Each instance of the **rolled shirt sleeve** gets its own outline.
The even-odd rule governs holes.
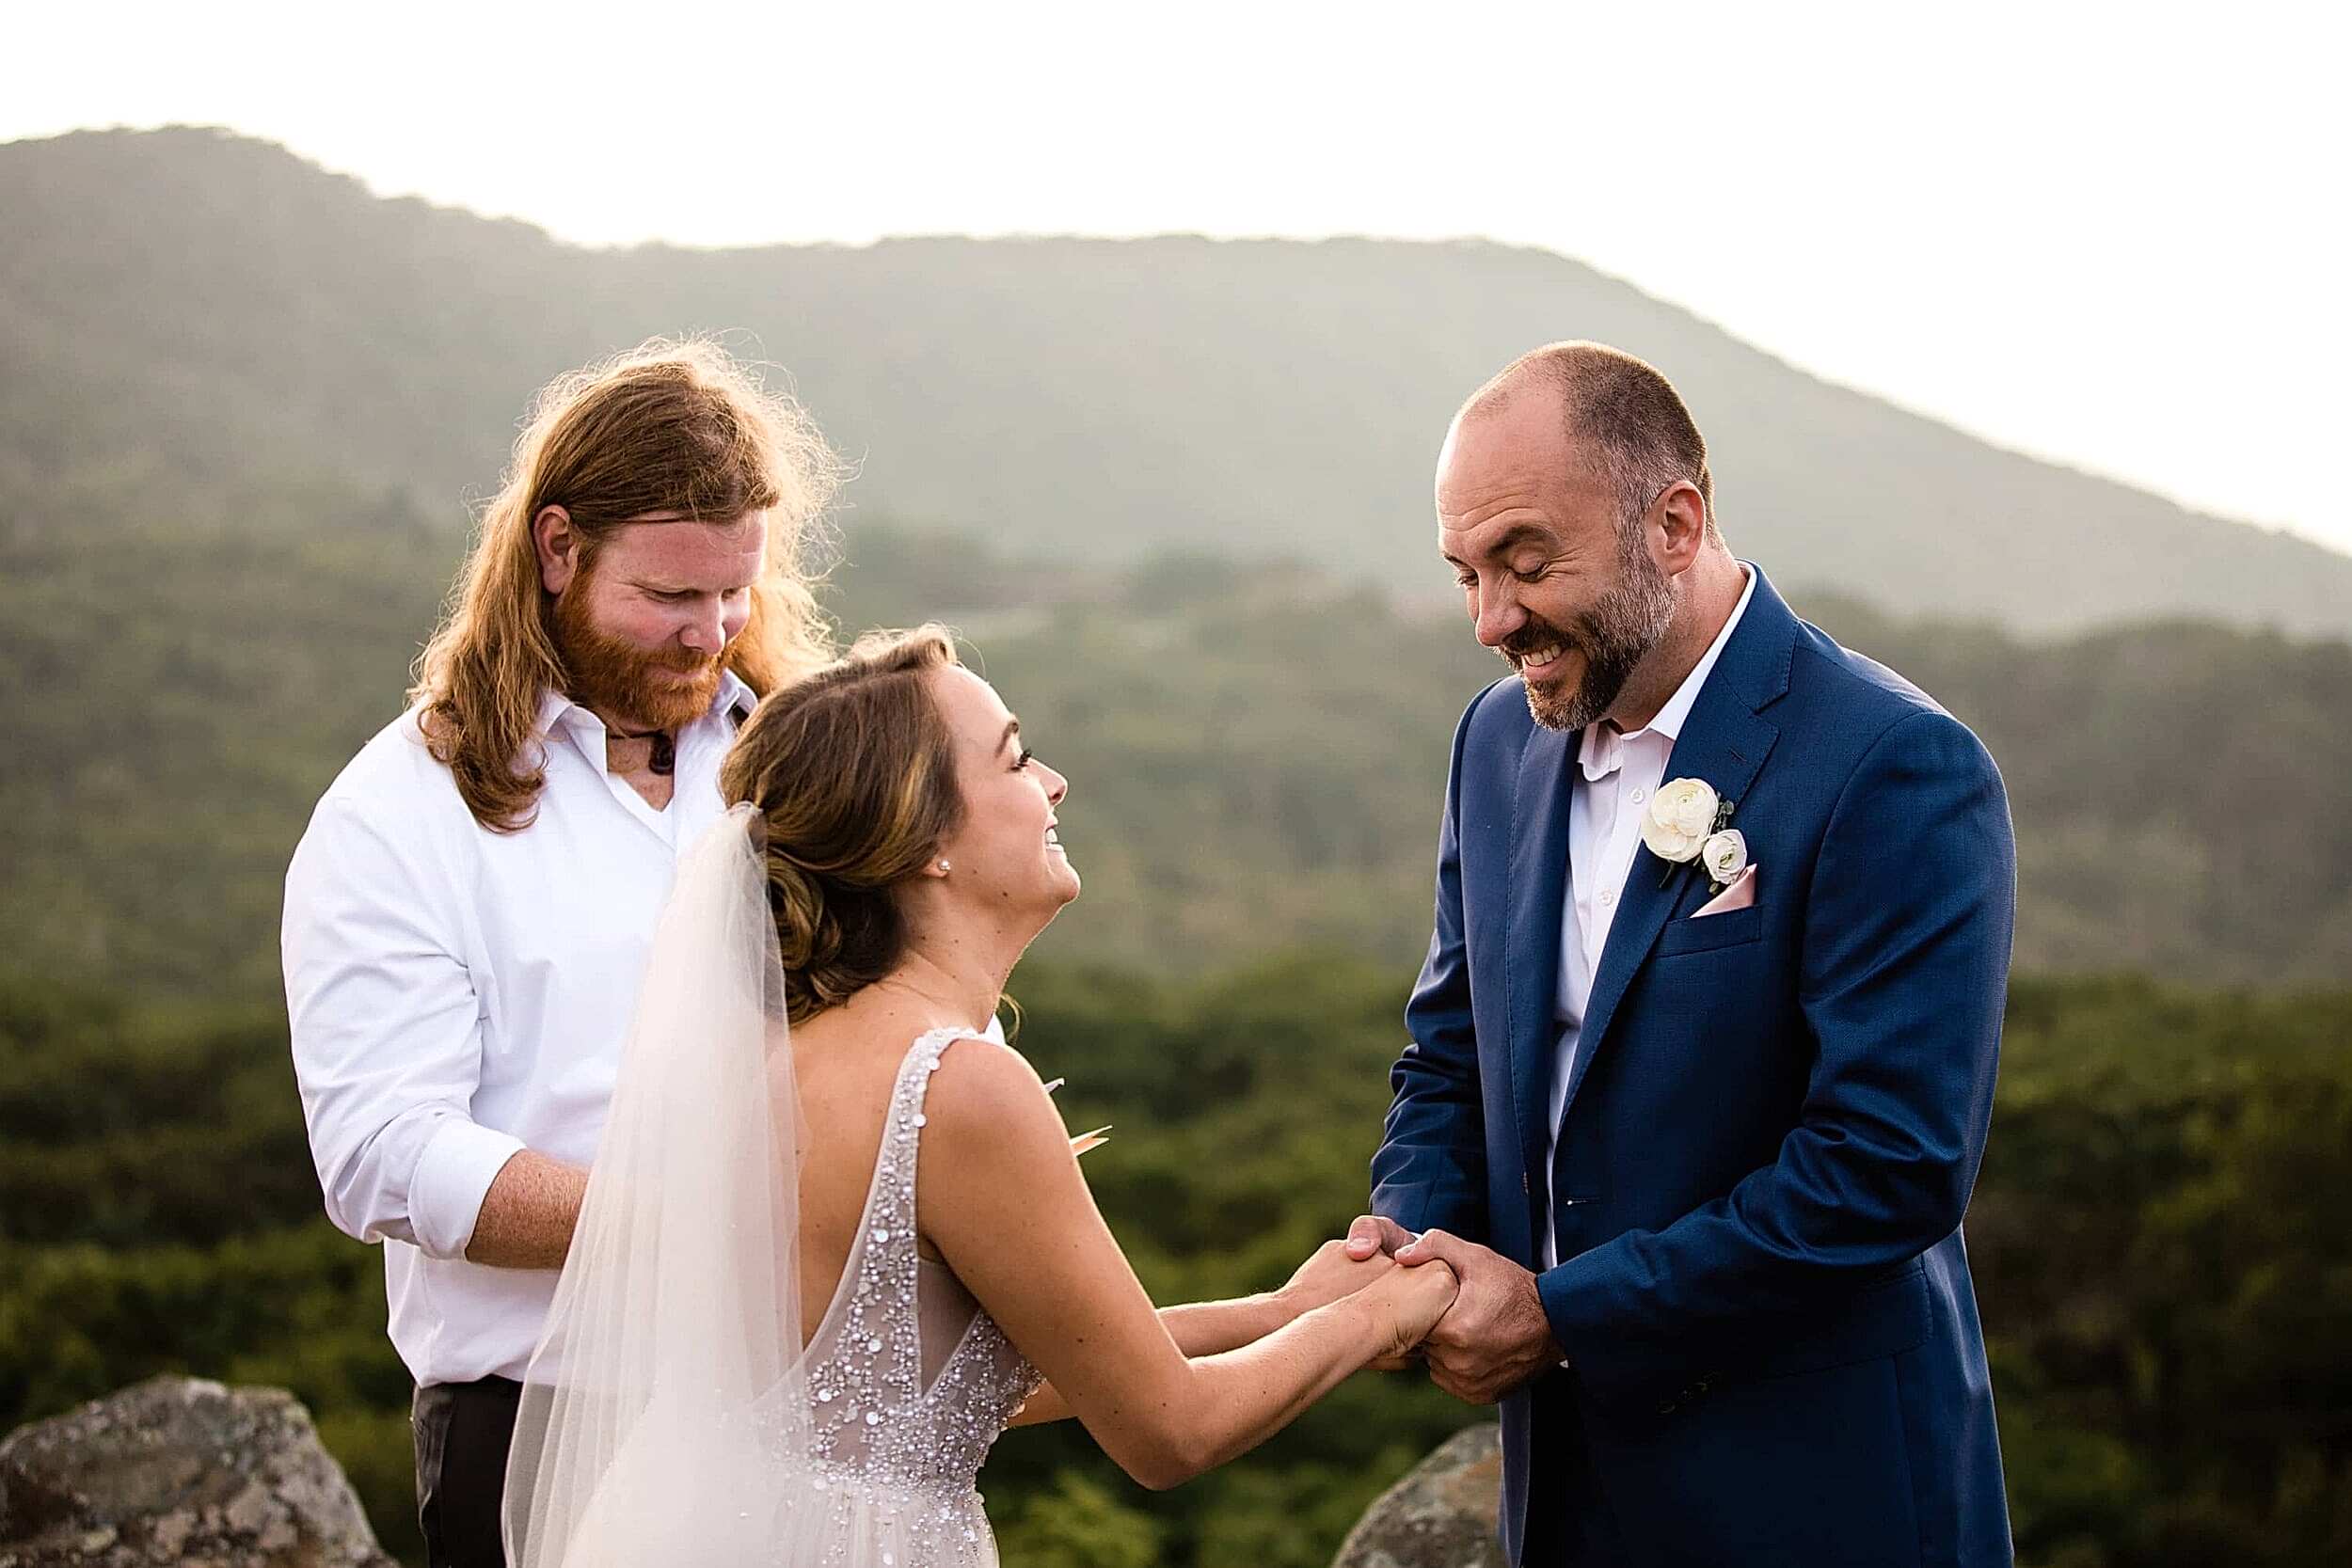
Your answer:
[[[429,842],[402,842],[385,832],[364,802],[332,793],[320,803],[288,869],[281,935],[294,1063],[326,1213],[339,1227],[361,1241],[399,1240],[439,1259],[462,1258],[493,1178],[524,1145],[519,1138],[475,1124],[469,1111],[482,1069],[482,1006],[455,933],[464,927],[446,878],[436,873]]]
[[[474,1231],[487,1191],[504,1165],[527,1146],[519,1139],[459,1117],[446,1117],[434,1122],[409,1184],[409,1221],[416,1243],[429,1256],[448,1259],[462,1258]]]

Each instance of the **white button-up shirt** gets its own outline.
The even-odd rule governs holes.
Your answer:
[[[532,824],[509,835],[482,829],[421,739],[414,708],[378,734],[342,772],[318,804],[287,874],[281,941],[294,1065],[326,1212],[342,1230],[384,1247],[391,1339],[421,1385],[522,1374],[553,1293],[555,1272],[482,1267],[463,1259],[485,1196],[498,1171],[521,1148],[585,1166],[596,1147],[654,929],[681,857],[723,812],[717,772],[734,734],[729,710],[755,705],[749,688],[728,672],[711,708],[678,733],[671,803],[658,811],[606,765],[606,728],[593,713],[557,694],[544,698],[539,718],[547,776]]]
[[[1748,581],[1734,610],[1697,664],[1645,728],[1626,735],[1604,721],[1583,729],[1569,812],[1569,895],[1565,902],[1555,1019],[1560,1031],[1549,1098],[1547,1172],[1556,1170],[1556,1150],[1567,1091],[1578,1055],[1581,1022],[1615,912],[1640,846],[1640,817],[1662,782],[1674,745],[1710,673],[1744,613],[1754,591],[1756,573],[1743,566]],[[1556,1266],[1556,1223],[1545,1226],[1545,1265]]]

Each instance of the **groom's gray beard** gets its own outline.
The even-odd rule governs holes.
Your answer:
[[[1561,701],[1543,694],[1531,683],[1525,689],[1531,715],[1540,726],[1562,731],[1581,730],[1608,714],[1633,672],[1664,638],[1676,608],[1671,581],[1636,545],[1620,550],[1621,581],[1578,619],[1573,637],[1547,624],[1538,631],[1524,629],[1506,642],[1501,650],[1516,670],[1518,654],[1553,638],[1583,654],[1587,667],[1575,691]]]

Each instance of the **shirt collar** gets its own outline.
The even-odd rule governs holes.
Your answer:
[[[723,713],[739,705],[748,713],[757,705],[758,699],[750,687],[732,669],[722,669],[720,687],[703,718]],[[548,735],[575,710],[587,719],[596,720],[593,714],[562,692],[550,689],[542,694],[535,728],[543,736]],[[601,729],[601,721],[595,721]]]
[[[1742,617],[1754,593],[1759,573],[1742,562],[1747,582],[1734,610],[1701,658],[1651,721],[1642,729],[1626,735],[1598,721],[1583,728],[1579,755],[1580,765],[1588,782],[1597,782],[1621,768],[1627,742],[1653,733],[1672,743],[1677,739],[1702,688]]]
[[[758,705],[758,697],[746,683],[732,670],[723,670],[720,689],[708,712],[712,714],[723,713],[739,705],[746,719]]]

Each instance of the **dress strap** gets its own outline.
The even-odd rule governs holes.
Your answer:
[[[921,1131],[927,1121],[924,1107],[930,1075],[937,1070],[944,1052],[960,1033],[954,1029],[928,1031],[914,1041],[898,1068],[879,1157],[872,1211],[875,1221],[866,1239],[877,1260],[890,1259],[890,1274],[905,1273],[911,1277],[915,1259],[914,1228],[917,1162]]]
[[[830,1443],[863,1427],[862,1440],[873,1440],[891,1411],[913,1407],[922,1390],[920,1327],[917,1300],[920,1258],[915,1243],[916,1165],[927,1085],[946,1048],[968,1031],[951,1028],[928,1032],[913,1042],[898,1071],[864,1222],[866,1230],[853,1243],[836,1354],[831,1370],[811,1378],[819,1429]]]
[[[937,1071],[947,1048],[969,1032],[951,1027],[927,1032],[913,1043],[898,1072],[883,1146],[883,1155],[891,1170],[892,1195],[905,1218],[911,1235],[920,1133],[928,1119],[924,1109],[930,1077]]]

